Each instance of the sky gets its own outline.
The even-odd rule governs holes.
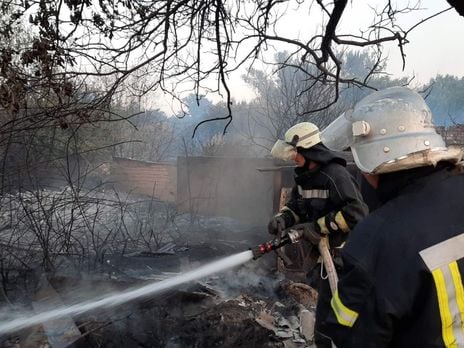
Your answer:
[[[464,66],[463,62],[464,52],[464,45],[462,38],[464,31],[464,17],[459,16],[456,11],[453,9],[430,20],[411,32],[409,38],[410,42],[406,47],[405,51],[406,55],[406,64],[405,71],[402,71],[402,62],[397,48],[393,45],[389,45],[389,63],[386,70],[396,76],[410,76],[415,75],[418,82],[423,83],[427,81],[438,74],[448,74],[461,77],[464,76]],[[431,9],[423,13],[430,13],[437,12],[448,7],[447,1],[441,0],[429,0],[423,2],[422,6]],[[414,21],[427,17],[427,15],[417,14],[413,14],[406,22],[411,26]]]
[[[426,83],[437,74],[450,74],[460,77],[464,77],[464,44],[462,40],[464,33],[464,17],[459,16],[456,10],[452,9],[442,14],[433,18],[411,31],[408,36],[409,42],[404,48],[406,56],[406,64],[403,72],[402,67],[403,62],[396,42],[384,44],[384,53],[388,58],[386,72],[394,78],[415,76],[412,82],[412,87]],[[306,1],[303,8],[296,10],[290,6],[281,12],[280,26],[276,27],[276,31],[284,36],[296,38],[308,38],[320,32],[324,19],[317,4],[306,6],[310,2]],[[371,25],[374,17],[373,10],[381,10],[388,0],[356,0],[349,2],[337,29],[337,34],[353,34],[365,29]],[[421,0],[420,5],[421,11],[411,11],[397,16],[397,24],[404,29],[409,29],[418,22],[438,12],[449,8],[449,4],[444,0]],[[229,75],[228,83],[233,99],[241,101],[248,101],[255,97],[255,92],[240,77],[246,73],[246,68]],[[169,114],[177,110],[171,99],[161,99],[163,104],[157,105],[164,111]],[[276,51],[283,51],[290,48],[283,45],[274,47],[274,50],[270,49],[267,53],[267,60],[271,60]],[[406,4],[415,5],[416,1],[397,0],[391,2],[399,6]],[[273,67],[256,63],[254,67],[272,73]],[[220,96],[208,95],[208,99],[217,102],[224,99]],[[211,83],[217,85],[216,80]]]
[[[396,43],[385,44],[385,53],[388,57],[386,72],[392,75],[392,77],[415,76],[413,83],[424,84],[438,74],[450,74],[460,77],[464,76],[464,44],[462,40],[464,33],[464,17],[459,16],[456,10],[452,9],[426,22],[412,31],[408,36],[410,42],[405,46],[406,62],[404,72],[402,68],[402,61],[399,49]],[[371,24],[373,16],[372,7],[381,8],[387,0],[361,1],[357,0],[349,2],[336,33],[355,33],[361,28],[365,28]],[[313,23],[313,33],[320,29],[320,19],[308,13],[315,13],[320,16],[319,11],[314,11],[314,7],[307,12],[301,11],[296,12],[289,8],[282,23],[282,32],[300,37],[308,34],[309,22]],[[421,0],[421,10],[398,16],[398,23],[405,28],[410,28],[422,19],[449,7],[448,3],[444,0]],[[230,82],[233,94],[240,99],[250,99],[253,95],[238,76],[233,76]],[[397,3],[409,3],[406,1],[393,1]]]

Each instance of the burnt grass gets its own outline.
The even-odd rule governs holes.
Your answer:
[[[69,347],[283,347],[283,341],[270,330],[263,327],[255,320],[261,312],[280,311],[282,315],[298,312],[298,304],[279,289],[280,276],[275,274],[275,255],[266,255],[261,259],[197,282],[183,285],[158,295],[131,302],[109,309],[92,311],[73,318],[83,336]],[[49,274],[47,278],[64,303],[75,303],[78,293],[85,298],[107,292],[118,291],[144,284],[154,275],[161,274],[168,278],[171,273],[181,272],[185,266],[192,267],[245,250],[270,238],[260,226],[236,229],[204,228],[200,230],[192,229],[186,233],[182,244],[177,242],[171,253],[162,254],[142,253],[127,257],[109,255],[100,271],[90,276],[83,277],[78,273],[69,272]],[[0,339],[4,347],[25,347],[31,331],[40,331],[40,328],[29,328]]]
[[[155,297],[134,303],[127,304],[118,308],[117,313],[101,313],[98,320],[103,324],[102,319],[107,315],[107,322],[111,324],[96,331],[78,342],[75,347],[283,347],[282,342],[269,330],[258,324],[255,319],[262,311],[272,309],[276,301],[286,302],[289,307],[283,307],[280,311],[291,311],[295,303],[283,293],[278,291],[279,277],[273,273],[274,257],[270,255],[261,259],[194,284],[188,284]],[[150,257],[142,255],[119,261],[116,268],[122,273],[148,267],[153,270],[174,272],[180,268],[183,260],[188,259],[190,264],[200,264],[245,250],[243,241],[250,240],[251,246],[269,238],[266,234],[263,239],[259,230],[247,230],[244,234],[230,233],[226,235],[217,231],[208,231],[216,237],[210,238],[208,242],[190,242],[187,250],[170,255]],[[84,329],[89,332],[95,329],[95,323]],[[83,317],[81,323],[87,321]]]
[[[270,331],[260,326],[254,319],[265,304],[251,297],[245,297],[247,303],[244,307],[243,298],[226,300],[216,303],[207,297],[199,299],[192,300],[191,296],[181,292],[177,292],[164,299],[164,305],[160,305],[160,302],[148,304],[145,302],[142,308],[127,310],[128,315],[119,314],[119,318],[112,317],[113,323],[86,337],[76,344],[76,347],[233,347],[281,347],[282,343],[275,339]],[[88,326],[89,331],[95,328]]]

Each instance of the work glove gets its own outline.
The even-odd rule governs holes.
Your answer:
[[[269,221],[268,226],[268,232],[272,235],[277,235],[279,228],[280,225],[280,229],[283,230],[286,228],[285,224],[285,220],[283,216],[280,213],[276,215]]]
[[[302,232],[302,239],[303,239],[314,245],[318,245],[321,239],[321,238],[325,236],[319,232],[320,230],[319,226],[315,223],[313,222],[309,222],[311,223],[304,223],[295,225],[291,228]]]

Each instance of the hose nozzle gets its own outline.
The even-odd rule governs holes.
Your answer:
[[[268,253],[273,250],[275,250],[287,244],[296,243],[302,237],[302,232],[298,230],[289,230],[289,232],[284,235],[280,240],[276,239],[260,244],[253,248],[249,248],[252,252],[254,261],[255,260]]]

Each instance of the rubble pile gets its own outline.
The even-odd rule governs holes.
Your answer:
[[[314,313],[290,298],[279,300],[268,298],[261,298],[246,294],[229,299],[220,297],[214,290],[197,285],[195,290],[187,291],[176,291],[168,296],[157,299],[148,300],[131,307],[125,306],[115,314],[108,315],[106,322],[111,323],[95,332],[86,335],[77,347],[98,346],[108,347],[119,346],[164,347],[311,347],[313,337]],[[98,322],[92,322],[91,318],[86,318],[83,329],[91,331],[106,321],[100,313]]]
[[[0,346],[10,347],[184,347],[312,347],[315,303],[317,295],[307,285],[284,280],[282,275],[276,274],[276,261],[274,253],[242,266],[152,297],[130,302],[110,309],[103,309],[30,327],[0,338]],[[90,271],[86,264],[75,262],[82,256],[56,250],[52,258],[53,266],[48,272],[36,274],[29,279],[28,291],[22,298],[24,307],[35,312],[58,303],[68,305],[94,298],[103,294],[127,289],[150,281],[166,279],[214,260],[243,251],[269,238],[264,228],[243,225],[229,218],[196,217],[193,225],[189,214],[180,214],[170,217],[160,213],[164,206],[150,202],[150,209],[143,211],[139,203],[131,202],[125,207],[125,224],[121,224],[122,211],[119,205],[94,203],[89,198],[86,202],[86,216],[103,217],[93,230],[73,230],[73,248],[78,238],[88,241],[97,236],[99,244],[88,244],[92,254],[97,255],[100,266]],[[42,251],[39,232],[48,226],[53,230],[58,241],[66,236],[58,233],[64,220],[55,216],[52,224],[40,219],[40,230],[32,231],[23,222],[18,220],[19,215],[11,216],[10,222],[0,229],[0,240],[7,241],[13,233],[17,235],[19,230],[28,232],[2,248],[26,246],[29,251],[37,246]],[[27,217],[32,206],[38,219],[55,202],[54,193],[45,192],[47,205],[39,206],[37,197],[25,194],[8,196],[9,213],[16,209]],[[63,219],[70,211],[67,205],[61,209]],[[148,229],[159,221],[156,232]],[[13,264],[15,252],[8,249]],[[153,217],[149,213],[156,210],[159,214]],[[112,221],[112,213],[119,212]],[[10,290],[8,298],[15,298]],[[105,239],[112,230],[111,239]],[[124,237],[130,242],[123,244]],[[139,232],[145,227],[144,234]]]
[[[294,300],[304,285],[285,281],[276,290],[273,296],[262,296],[259,289],[247,288],[239,296],[229,297],[222,291],[204,283],[194,283],[183,289],[124,304],[116,308],[102,309],[73,318],[68,317],[21,330],[2,342],[4,347],[55,347],[174,347],[312,347],[315,302],[308,302],[304,305]],[[37,292],[33,305],[37,309],[76,301],[76,294],[100,293],[109,290],[114,291],[121,290],[134,285],[134,281],[124,282],[114,280],[83,282],[78,279],[57,277],[49,280],[41,279],[41,287]]]

